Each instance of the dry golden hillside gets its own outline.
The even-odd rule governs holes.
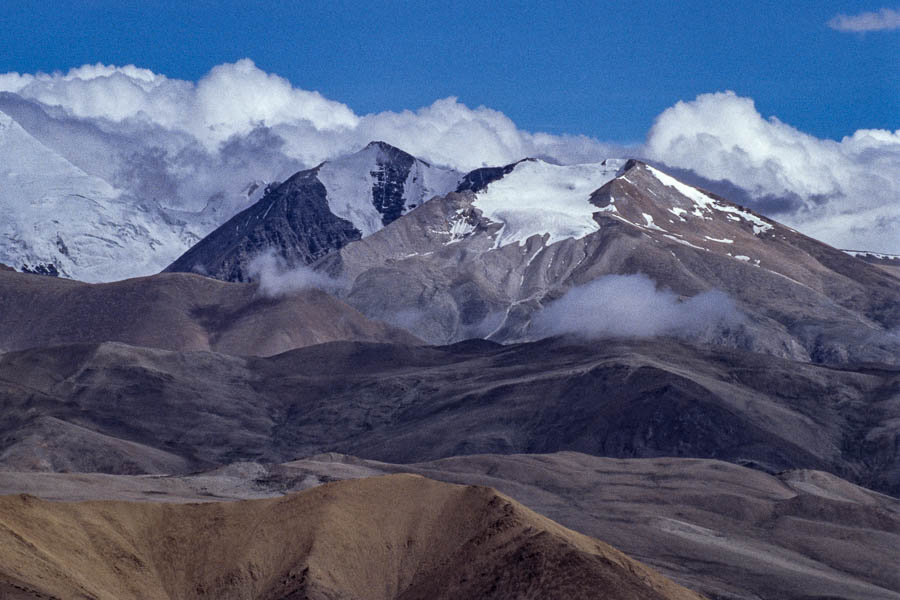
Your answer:
[[[329,484],[281,498],[226,503],[182,504],[107,502],[64,503],[43,501],[30,496],[0,497],[0,593],[7,599],[39,598],[117,600],[140,599],[321,599],[560,598],[663,599],[696,600],[700,597],[605,544],[565,528],[489,488],[447,484],[412,475],[397,475]]]

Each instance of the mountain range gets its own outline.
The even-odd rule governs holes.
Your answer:
[[[895,257],[835,249],[713,193],[680,182],[659,165],[613,157],[597,164],[560,165],[533,158],[464,173],[428,163],[382,141],[294,174],[281,182],[249,182],[244,190],[193,212],[134,197],[83,170],[0,112],[0,151],[20,158],[3,166],[0,202],[8,217],[1,239],[0,301],[0,493],[41,495],[1,498],[0,594],[10,597],[164,597],[357,598],[374,588],[385,598],[449,597],[596,597],[599,589],[617,598],[694,598],[693,589],[712,598],[897,598],[900,473],[900,277]],[[672,582],[582,533],[608,540],[678,583]],[[498,488],[459,488],[430,480]],[[254,522],[261,537],[245,544]]]
[[[535,323],[534,316],[571,292],[613,275],[643,275],[682,300],[713,291],[724,293],[708,302],[706,322],[672,328],[685,337],[799,360],[830,363],[873,361],[895,363],[900,355],[900,289],[889,271],[828,246],[716,196],[677,181],[656,168],[640,162],[610,160],[594,165],[560,166],[527,159],[505,167],[480,169],[461,178],[452,193],[438,195],[409,214],[383,215],[380,228],[369,227],[359,218],[352,224],[329,209],[329,193],[314,170],[299,173],[196,245],[166,270],[192,270],[235,281],[254,279],[247,270],[254,257],[265,251],[282,258],[288,267],[304,266],[332,278],[336,294],[369,317],[410,329],[429,343],[446,344],[476,336],[502,342],[533,340],[571,328],[591,330],[592,324]],[[403,170],[386,167],[377,160],[390,159],[404,165],[415,159],[374,143],[345,162],[377,165],[371,173]],[[370,197],[376,207],[381,202],[377,185]],[[445,182],[452,181],[451,173],[442,173]],[[290,210],[308,215],[298,219]]]

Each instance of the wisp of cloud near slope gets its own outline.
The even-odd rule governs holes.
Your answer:
[[[252,281],[256,281],[262,294],[271,297],[277,297],[309,289],[319,289],[333,292],[342,288],[342,282],[315,271],[305,266],[289,266],[285,260],[273,251],[267,251],[256,256],[248,265],[248,274]]]
[[[535,314],[531,333],[540,336],[569,334],[589,338],[641,338],[668,336],[710,340],[725,329],[740,325],[744,318],[732,299],[722,291],[712,290],[682,300],[672,291],[657,288],[653,280],[642,274],[627,275],[608,275],[571,289],[563,296]]]

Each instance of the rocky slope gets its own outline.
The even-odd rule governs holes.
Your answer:
[[[137,503],[50,503],[26,496],[0,497],[0,592],[12,600],[35,597],[116,599],[276,599],[299,598],[338,600],[356,598],[387,599],[520,598],[524,595],[564,599],[604,597],[625,600],[699,600],[700,596],[676,584],[605,544],[565,528],[488,488],[455,486],[407,474],[327,485],[303,493],[270,500],[198,505]]]
[[[900,559],[900,502],[820,471],[793,470],[771,475],[719,461],[670,458],[620,460],[567,452],[550,455],[475,455],[412,465],[392,465],[337,455],[324,455],[284,465],[291,477],[316,475],[324,480],[406,471],[445,481],[492,486],[568,527],[607,541],[690,588],[714,599],[792,598],[827,597],[866,600],[900,598],[900,577],[893,567]],[[258,476],[256,481],[279,481],[277,472],[270,477]]]
[[[416,338],[402,330],[369,320],[352,308],[322,291],[313,289],[277,296],[266,296],[255,285],[227,283],[191,274],[165,274],[104,284],[87,283],[0,270],[0,351],[65,343],[115,341],[140,346],[173,350],[210,350],[239,355],[270,355],[301,346],[342,339],[416,343]]]

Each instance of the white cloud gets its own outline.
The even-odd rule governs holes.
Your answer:
[[[801,205],[776,217],[813,236],[840,247],[877,249],[884,252],[898,251],[900,224],[900,131],[860,130],[840,141],[821,139],[804,133],[774,117],[762,118],[751,99],[740,97],[731,92],[700,95],[690,102],[679,102],[658,116],[648,136],[644,151],[649,157],[675,167],[689,169],[709,180],[728,180],[757,198],[786,196],[795,198]]]
[[[624,148],[583,136],[562,136],[524,131],[503,113],[484,107],[470,108],[451,96],[416,110],[358,115],[344,104],[293,86],[284,78],[259,70],[251,60],[217,66],[197,82],[173,79],[135,66],[84,65],[64,73],[0,74],[0,107],[34,136],[86,172],[142,200],[149,196],[164,206],[196,211],[218,197],[234,196],[252,180],[282,180],[295,171],[356,150],[373,140],[384,140],[426,160],[465,171],[482,166],[506,164],[533,155],[564,164],[596,161],[610,156],[641,155],[713,180],[728,180],[754,198],[793,197],[792,212],[774,215],[803,231],[838,246],[900,253],[896,233],[900,223],[900,132],[861,130],[839,142],[812,137],[774,118],[763,119],[751,100],[729,92],[703,95],[690,102],[681,102],[660,114],[643,147]],[[229,206],[240,208],[239,198]]]
[[[712,290],[683,300],[671,291],[657,289],[653,280],[642,274],[629,275],[608,275],[574,288],[536,314],[534,318],[532,332],[538,335],[572,334],[590,338],[626,337],[633,338],[645,338],[663,335],[712,340],[724,329],[739,325],[743,319],[732,299],[723,292]]]
[[[828,26],[834,30],[846,32],[862,32],[895,30],[900,29],[900,10],[896,10],[888,8],[883,8],[877,11],[865,12],[854,15],[849,15],[839,14],[828,21]]]
[[[276,255],[273,250],[256,256],[248,265],[248,273],[252,281],[257,281],[261,294],[271,297],[283,296],[309,289],[322,289],[328,291],[334,291],[343,287],[339,280],[333,279],[304,266],[290,268],[282,257]]]
[[[583,136],[555,136],[523,132],[503,113],[484,107],[472,109],[448,97],[416,111],[388,112],[358,116],[347,105],[327,99],[317,92],[297,89],[280,76],[263,72],[248,58],[235,63],[216,66],[197,83],[172,79],[134,66],[86,65],[65,73],[31,75],[14,73],[0,75],[0,89],[63,110],[69,116],[108,121],[106,128],[136,127],[135,121],[191,135],[211,152],[234,135],[245,135],[262,126],[271,129],[285,140],[284,152],[289,156],[311,164],[354,150],[377,138],[433,161],[466,170],[486,165],[507,164],[528,155],[548,155],[567,162],[602,158],[612,147]]]
[[[263,72],[248,58],[235,63],[216,66],[197,83],[172,79],[132,65],[117,67],[98,64],[79,67],[66,73],[28,75],[6,74],[0,81],[0,90],[11,91],[49,106],[59,106],[73,116],[121,121],[131,119],[153,123],[164,128],[189,133],[211,148],[235,134],[245,134],[261,124],[270,126],[286,123],[308,123],[318,130],[331,130],[354,127],[359,119],[346,105],[325,99],[319,93],[293,88],[285,78]]]

